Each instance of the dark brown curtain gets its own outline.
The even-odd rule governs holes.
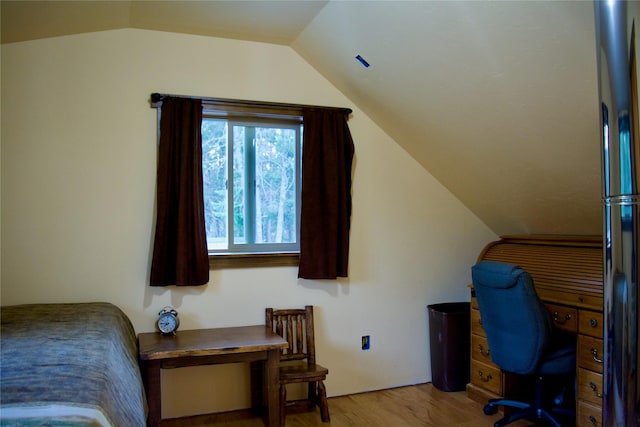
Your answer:
[[[304,124],[304,138],[302,162],[302,190],[299,277],[307,279],[334,279],[348,276],[348,262],[351,209],[351,174],[354,146],[347,123],[347,112],[343,110],[315,108],[305,108],[303,112]]]
[[[198,99],[171,97],[165,97],[162,102],[161,110],[159,151],[157,173],[157,219],[150,279],[150,286],[170,286],[203,285],[209,281],[209,269],[204,217],[201,126],[202,118],[202,101]]]

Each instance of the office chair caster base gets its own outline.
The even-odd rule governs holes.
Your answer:
[[[493,405],[488,404],[483,407],[483,411],[485,415],[493,415],[497,413],[498,412],[498,408],[497,407]]]

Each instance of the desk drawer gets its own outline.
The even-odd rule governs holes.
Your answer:
[[[603,340],[598,338],[591,337],[584,335],[578,335],[577,352],[577,360],[578,366],[600,373],[603,373]]]
[[[592,336],[598,338],[603,338],[603,314],[601,313],[584,310],[580,310],[579,315],[579,330],[578,328],[580,334]]]
[[[551,315],[554,324],[556,328],[573,333],[578,332],[577,320],[578,322],[578,310],[574,308],[547,303],[546,306]]]
[[[500,369],[474,360],[471,360],[471,383],[502,396],[502,382]]]
[[[586,401],[596,406],[601,407],[602,405],[602,390],[603,378],[602,374],[594,372],[581,368],[579,368],[578,373],[578,391],[577,389],[578,400]]]
[[[471,358],[473,359],[498,368],[491,360],[489,348],[488,343],[486,337],[481,336],[473,334],[471,336]]]
[[[602,412],[600,408],[592,405],[585,402],[580,401],[577,406],[577,410],[576,425],[579,427],[603,427],[602,420]]]
[[[482,323],[479,310],[475,309],[471,309],[471,333],[486,337],[486,334],[482,325]]]

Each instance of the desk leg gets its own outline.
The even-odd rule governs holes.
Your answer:
[[[280,350],[278,349],[268,351],[268,357],[264,364],[264,386],[266,389],[266,405],[265,424],[269,427],[279,427],[281,424],[279,406],[280,408],[279,397],[279,368]]]
[[[252,413],[256,416],[264,416],[265,412],[265,402],[266,404],[265,393],[266,389],[264,381],[264,371],[265,361],[255,361],[250,363],[250,372],[251,394],[251,401]]]
[[[156,427],[160,426],[161,416],[161,388],[160,361],[145,361],[145,377],[146,393],[149,415],[148,413],[147,426],[150,427]]]

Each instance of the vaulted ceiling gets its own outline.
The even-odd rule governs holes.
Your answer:
[[[539,233],[600,234],[602,226],[600,154],[595,37],[593,3],[585,1],[311,1],[1,1],[2,44],[83,32],[131,27],[274,43],[290,46],[348,97],[497,234]],[[366,68],[354,58],[360,54],[371,66]]]

